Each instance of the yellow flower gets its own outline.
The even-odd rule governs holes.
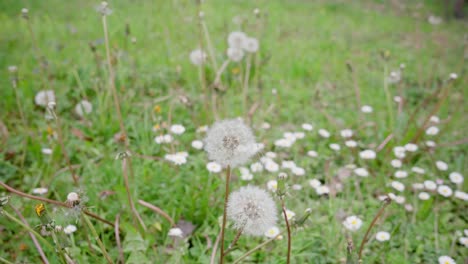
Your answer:
[[[157,113],[161,113],[161,106],[160,105],[156,105],[155,107],[154,105],[153,111]]]

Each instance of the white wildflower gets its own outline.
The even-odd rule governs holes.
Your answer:
[[[85,100],[80,101],[75,107],[75,111],[78,116],[82,117],[86,115],[91,113],[92,111],[92,105],[89,101]]]
[[[413,166],[411,170],[415,173],[420,174],[424,174],[425,172],[426,171],[422,168],[418,167],[415,166],[414,168]]]
[[[174,134],[175,134],[179,135],[184,133],[185,132],[185,128],[184,126],[179,124],[175,124],[170,127],[170,131]]]
[[[404,147],[406,151],[413,152],[417,151],[418,150],[418,146],[415,144],[411,143],[407,143]]]
[[[369,172],[364,168],[356,168],[355,170],[354,168],[354,173],[359,176],[362,177],[367,177],[369,176]]]
[[[427,181],[424,181],[424,185],[427,190],[433,191],[437,189],[437,184],[433,181],[429,180],[425,180]]]
[[[376,152],[372,150],[364,150],[359,153],[359,156],[363,159],[375,159],[376,157]]]
[[[194,148],[199,150],[203,148],[203,142],[199,140],[194,140],[193,142],[192,140],[191,146]]]
[[[168,236],[173,237],[178,237],[182,238],[183,236],[183,232],[180,228],[176,227],[175,228],[171,228],[168,233]]]
[[[351,231],[355,231],[361,228],[362,224],[362,220],[360,219],[356,216],[348,216],[343,222],[344,227],[349,230]]]
[[[391,166],[395,168],[399,168],[403,165],[402,164],[401,160],[395,159],[391,161]]]
[[[270,191],[275,192],[277,190],[278,184],[276,180],[269,180],[267,183],[267,189]]]
[[[311,150],[307,152],[307,155],[310,157],[318,157],[318,153],[315,151]]]
[[[329,145],[330,148],[335,151],[339,151],[341,148],[339,144],[333,143]]]
[[[303,125],[302,123],[302,128],[306,131],[311,131],[313,130],[313,126],[311,124],[305,123]]]
[[[265,233],[265,236],[268,238],[273,238],[277,237],[280,233],[280,231],[278,227],[273,227],[269,228]]]
[[[340,133],[343,138],[349,138],[353,136],[353,131],[350,129],[343,129],[345,130],[341,130]]]
[[[371,113],[373,112],[373,108],[372,107],[368,105],[365,105],[361,107],[361,111],[364,113]]]
[[[402,183],[397,181],[392,181],[391,184],[392,187],[396,190],[401,192],[404,191],[405,187],[406,186]]]
[[[430,199],[430,195],[426,192],[422,192],[418,194],[418,198],[421,200],[426,200]]]
[[[347,140],[346,142],[345,140],[345,145],[350,148],[354,148],[357,147],[357,142],[353,140]]]
[[[207,56],[205,52],[203,50],[199,49],[194,49],[190,54],[190,59],[192,63],[193,64],[197,66],[201,66],[204,62],[205,61]]]
[[[384,242],[389,240],[390,239],[390,235],[389,233],[384,231],[379,231],[381,232],[377,232],[375,238],[376,236],[376,240],[380,242]]]
[[[73,233],[77,231],[77,227],[74,225],[67,225],[63,230],[64,233],[68,235]]]
[[[42,195],[47,193],[48,192],[48,188],[45,188],[42,187],[38,188],[34,188],[32,191],[33,195],[34,194]]]
[[[451,172],[449,176],[449,178],[451,182],[456,184],[458,185],[463,183],[464,179],[464,177],[460,174],[462,173],[456,172]]]
[[[441,171],[446,171],[448,168],[447,162],[446,164],[445,162],[438,160],[440,161],[436,161],[436,167]]]
[[[437,192],[441,195],[445,197],[450,197],[453,193],[452,189],[448,186],[444,185],[440,185],[437,189]]]
[[[456,264],[455,260],[452,258],[448,256],[440,256],[438,259],[439,264]]]
[[[222,168],[221,165],[216,162],[208,162],[206,166],[206,167],[208,171],[213,173],[217,173],[221,172]]]
[[[319,129],[318,132],[321,137],[325,138],[329,138],[330,136],[330,134],[327,130],[323,129]]]
[[[432,127],[427,128],[425,132],[426,134],[431,136],[436,135],[439,133],[439,128],[435,126],[430,126]]]
[[[399,170],[395,172],[394,175],[397,178],[406,178],[408,175],[409,174],[405,171]]]
[[[309,180],[309,185],[313,188],[315,189],[322,185],[320,181],[316,179],[313,179]]]
[[[43,148],[42,147],[41,152],[46,155],[51,155],[53,152],[53,150],[49,148]]]

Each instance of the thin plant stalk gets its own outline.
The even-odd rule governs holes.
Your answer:
[[[46,256],[45,255],[43,250],[40,244],[34,234],[35,233],[29,232],[29,234],[40,256],[43,263],[45,264],[49,264],[49,262]],[[12,206],[10,207],[13,209],[20,219],[24,224],[24,225],[29,226],[29,225],[26,220],[23,216],[19,210]]]
[[[217,234],[219,235],[216,237],[215,243],[214,243],[212,252],[210,260],[210,264],[214,264],[215,262],[217,249],[220,242],[221,234]]]
[[[85,214],[82,214],[82,216],[89,229],[91,230],[91,232],[95,239],[101,249],[101,252],[105,258],[108,263],[112,264],[114,263],[111,258],[108,254],[106,250],[104,245],[99,237],[98,233],[89,219]]]
[[[221,242],[220,251],[220,264],[224,264],[224,253],[225,235],[225,231],[227,219],[227,209],[229,194],[229,188],[231,173],[231,169],[229,165],[228,165],[226,169],[226,176],[225,191],[225,195],[223,213],[223,218],[221,232],[221,237],[220,244]]]
[[[2,257],[0,257],[0,262],[2,262],[6,264],[14,264],[14,263],[7,260]]]
[[[126,157],[122,159],[122,168],[125,185],[125,187],[127,191],[127,195],[130,207],[134,217],[139,223],[145,232],[147,231],[147,229],[144,223],[144,222],[136,209],[130,192],[129,181],[127,173],[127,159]]]
[[[388,90],[387,71],[387,65],[385,62],[384,67],[384,91],[386,96],[387,108],[388,115],[390,116],[390,126],[392,132],[394,128],[394,116],[392,106],[392,101],[389,89]]]
[[[121,245],[120,232],[119,228],[120,224],[120,212],[116,217],[115,221],[115,225],[114,229],[116,241],[117,246],[119,254],[118,264],[119,263],[125,263],[124,255],[123,250]]]
[[[51,235],[55,245],[55,248],[59,255],[63,263],[67,263],[67,261],[65,255],[66,255],[61,245],[60,244],[56,234],[55,228],[53,231],[52,229]]]
[[[201,21],[200,21],[202,29],[204,33],[205,39],[207,44],[207,48],[212,62],[213,66],[216,72],[218,69],[215,54],[214,50],[209,33],[207,26],[203,18],[200,18]]]
[[[243,88],[243,92],[244,108],[247,113],[248,109],[248,97],[249,81],[251,66],[252,55],[249,54],[247,60],[246,65],[246,69],[244,77]]]
[[[267,240],[260,244],[243,254],[243,255],[233,262],[233,264],[235,264],[239,263],[244,259],[253,253],[257,250],[263,247],[271,242],[275,240],[285,232],[283,230],[283,232],[272,238]]]
[[[158,207],[151,204],[142,200],[138,200],[138,203],[150,209],[159,214],[166,219],[170,223],[172,227],[176,227],[176,223],[175,222],[168,214]]]
[[[234,247],[240,238],[242,234],[243,230],[244,229],[239,229],[239,230],[236,235],[234,239],[228,247],[224,253],[225,256],[234,249]]]
[[[224,72],[228,65],[230,61],[228,58],[227,60],[223,62],[223,63],[216,73],[215,79],[213,85],[214,87],[218,87],[218,89],[220,85],[221,87],[221,76],[223,72]]]
[[[376,223],[377,221],[383,213],[387,206],[391,203],[391,199],[387,197],[384,201],[384,203],[372,221],[366,232],[360,245],[358,256],[358,260],[359,260],[361,264],[362,260],[362,254],[365,244],[367,243],[369,234],[371,230]]]
[[[285,263],[289,264],[290,263],[291,249],[291,231],[289,221],[287,215],[284,200],[282,197],[281,202],[282,206],[282,210],[286,225],[287,229],[287,239],[288,237],[287,246],[287,262]]]

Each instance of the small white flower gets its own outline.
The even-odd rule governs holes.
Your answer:
[[[433,116],[430,117],[430,122],[434,123],[435,124],[441,123],[440,122],[440,121],[439,117],[433,115]]]
[[[40,106],[46,107],[51,102],[55,102],[55,95],[53,90],[42,90],[37,93],[35,97],[35,103]]]
[[[86,115],[91,113],[92,111],[92,105],[89,101],[85,100],[80,101],[75,107],[75,113],[81,117],[82,117]]]
[[[417,190],[421,190],[424,189],[424,184],[420,183],[416,183],[412,184],[413,189]]]
[[[253,174],[252,174],[249,172],[241,174],[241,180],[247,181],[251,181],[253,178]]]
[[[170,131],[174,134],[175,134],[179,135],[184,133],[185,132],[185,128],[184,126],[179,124],[175,124],[170,127]]]
[[[170,143],[171,143],[173,138],[172,137],[171,135],[167,134],[166,135],[162,135],[158,136],[155,137],[154,140],[157,144]]]
[[[456,190],[454,195],[456,198],[466,201],[468,201],[468,193],[462,192],[464,191],[460,191]],[[467,235],[468,237],[468,234],[466,234]]]
[[[305,137],[305,133],[303,132],[294,132],[294,135],[296,139],[303,139]]]
[[[359,153],[359,156],[363,159],[375,159],[376,157],[376,152],[372,150],[364,150]]]
[[[268,238],[272,238],[277,237],[280,233],[280,231],[278,227],[273,227],[269,228],[265,233],[265,236]]]
[[[47,193],[48,192],[48,188],[45,188],[42,187],[38,188],[34,188],[32,191],[33,195],[34,194],[42,195]]]
[[[284,148],[288,148],[292,146],[295,141],[295,140],[288,139],[284,138],[278,140],[277,139],[274,143],[275,146]]]
[[[446,171],[448,169],[448,165],[445,162],[441,161],[436,161],[436,167],[441,171]]]
[[[371,113],[373,112],[373,108],[372,107],[368,105],[365,105],[361,107],[361,111],[364,113]]]
[[[322,186],[317,186],[319,187],[315,188],[316,192],[318,195],[322,195],[329,194],[330,190],[328,186],[324,185],[320,185]]]
[[[203,147],[203,142],[199,140],[194,140],[193,142],[192,140],[191,146],[196,149],[201,150]]]
[[[294,175],[299,176],[304,176],[305,174],[305,169],[295,166],[297,167],[293,167],[291,170]]]
[[[454,73],[450,73],[449,78],[450,76],[450,79],[454,80],[458,78],[458,74]]]
[[[269,172],[277,172],[279,170],[279,166],[276,162],[272,161],[269,161],[264,164],[265,170],[267,170]]]
[[[395,202],[399,204],[404,204],[406,200],[405,197],[401,196],[396,196],[394,199]]]
[[[456,264],[456,263],[453,258],[452,258],[448,256],[440,256],[438,259],[439,264]]]
[[[293,169],[295,166],[296,168],[296,165],[294,161],[284,160],[283,162],[282,160],[281,166],[282,168]]]
[[[278,189],[277,188],[278,185],[276,180],[269,180],[267,183],[267,189],[270,191],[274,192]]]
[[[405,206],[404,206],[406,211],[411,212],[415,211],[414,210],[413,206],[410,204],[405,204]]]
[[[460,237],[459,239],[459,243],[464,246],[468,248],[468,237]]]
[[[389,240],[390,239],[390,235],[389,233],[384,231],[379,231],[381,232],[377,232],[376,236],[376,240],[380,242],[384,242]]]
[[[433,25],[438,25],[442,23],[442,18],[437,16],[431,15],[428,18],[428,22]],[[452,264],[450,263],[442,263],[445,264]]]
[[[437,189],[437,184],[433,181],[429,180],[425,180],[427,181],[424,181],[424,185],[427,190],[433,191]]]
[[[175,227],[177,228],[171,228],[168,233],[168,236],[173,237],[178,237],[182,238],[183,236],[183,231],[179,228]]]
[[[418,150],[418,146],[415,144],[411,143],[407,143],[404,147],[406,151],[413,152],[417,151]]]
[[[327,130],[323,129],[319,129],[318,132],[321,137],[325,138],[329,138],[330,136],[330,134]]]
[[[77,231],[77,227],[74,225],[67,225],[63,230],[64,233],[68,235],[73,233]]]
[[[231,32],[228,37],[228,44],[230,48],[233,48],[242,49],[246,40],[247,36],[244,32],[233,31],[235,32]]]
[[[343,129],[345,130],[341,130],[340,133],[343,138],[349,138],[353,136],[353,131],[350,129]]]
[[[251,164],[250,168],[252,172],[259,172],[263,171],[263,166],[260,162],[256,162],[256,163]]]
[[[400,159],[404,158],[406,155],[406,149],[404,147],[400,146],[395,146],[397,147],[394,147],[393,151],[395,156]]]
[[[190,59],[193,65],[199,66],[203,64],[206,59],[207,55],[206,54],[203,50],[199,49],[194,49],[190,54]]]
[[[265,156],[272,159],[277,157],[277,154],[274,152],[269,151],[271,152],[267,152],[266,151]]]
[[[315,151],[311,150],[307,152],[307,155],[310,157],[318,157],[318,153]]]
[[[344,227],[349,230],[351,231],[355,231],[361,228],[362,224],[362,220],[360,219],[356,216],[348,216],[343,222]]]
[[[213,173],[217,173],[221,172],[222,168],[221,165],[215,162],[208,162],[206,166],[206,167],[208,171]]]
[[[346,142],[345,140],[345,145],[350,148],[354,148],[357,147],[357,142],[353,140],[347,140]]]
[[[395,71],[391,71],[389,77],[388,76],[387,80],[390,84],[394,84],[399,82],[401,79],[401,71],[399,70]]]
[[[426,134],[431,136],[436,135],[439,133],[439,128],[435,126],[430,126],[432,127],[427,128],[425,132]]]
[[[453,193],[452,189],[449,187],[445,185],[441,185],[437,188],[437,192],[441,195],[445,197],[450,197]]]
[[[397,178],[406,178],[408,175],[409,174],[405,171],[399,170],[395,172],[394,175]]]
[[[290,210],[286,210],[286,216],[288,220],[291,220],[295,217],[296,213]]]
[[[41,152],[46,155],[51,155],[53,152],[53,150],[49,148],[43,148],[42,147]]]
[[[74,192],[70,192],[69,194],[68,192],[67,198],[67,202],[72,203],[76,202],[80,200],[78,193]]]
[[[354,173],[359,176],[362,177],[367,177],[369,176],[369,172],[364,168],[356,168],[355,170],[354,168]]]
[[[309,180],[309,185],[313,188],[315,189],[322,185],[320,181],[316,179],[313,179]]]
[[[413,167],[412,168],[411,170],[416,173],[419,174],[424,174],[425,172],[425,170],[419,167],[415,167],[417,166]]]
[[[340,149],[340,145],[335,143],[330,144],[329,146],[332,150],[339,151]]]
[[[238,62],[242,60],[244,56],[244,51],[242,49],[238,48],[229,47],[227,51],[227,55],[229,59],[235,62]]]
[[[268,122],[264,122],[261,124],[261,128],[265,130],[267,130],[271,128],[271,126]]]
[[[165,159],[172,162],[173,163],[177,165],[181,165],[186,163],[187,161],[187,156],[183,154],[179,153],[175,153],[177,154],[167,154],[165,155]]]
[[[391,161],[391,166],[395,168],[399,168],[403,165],[402,164],[401,160],[395,159]]]
[[[462,173],[456,172],[451,172],[449,176],[451,182],[456,184],[459,185],[457,184],[462,184],[464,180],[464,177],[460,174]]]
[[[391,184],[392,187],[396,190],[401,192],[404,191],[405,187],[406,186],[402,183],[397,181],[392,181]]]
[[[205,126],[201,126],[197,128],[196,132],[199,133],[207,132],[208,130],[208,126],[204,125]]]
[[[303,125],[302,123],[302,128],[307,131],[311,131],[313,130],[313,126],[311,124],[305,123]]]
[[[433,141],[429,140],[425,142],[425,143],[427,147],[434,148],[436,145],[437,144]]]
[[[302,190],[302,185],[298,184],[293,184],[292,187],[292,189],[298,191],[298,190]]]
[[[393,99],[395,102],[400,103],[402,100],[403,99],[399,96],[394,96]]]
[[[421,200],[426,200],[430,199],[430,195],[426,192],[422,192],[418,194],[418,198]]]
[[[243,48],[246,52],[253,53],[257,52],[259,48],[259,43],[257,39],[252,37],[248,37],[244,40],[243,44]]]

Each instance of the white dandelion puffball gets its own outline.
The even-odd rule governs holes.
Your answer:
[[[343,138],[349,138],[353,136],[353,131],[350,129],[343,129],[345,130],[341,130],[340,133]]]
[[[173,237],[178,237],[182,238],[183,236],[183,231],[179,228],[175,227],[177,228],[171,228],[168,233],[168,236]]]
[[[89,101],[85,100],[80,101],[75,107],[75,111],[78,116],[82,117],[86,115],[91,113],[92,111],[92,105]]]
[[[464,178],[462,174],[458,172],[452,172],[451,174],[450,172],[449,178],[451,182],[456,184],[459,185],[457,184],[462,184],[464,180]]]
[[[405,187],[406,186],[402,183],[397,181],[393,181],[392,183],[391,181],[391,186],[396,190],[401,192],[404,191]]]
[[[361,107],[361,111],[364,113],[371,113],[373,112],[373,108],[372,107],[368,105],[365,105]]]
[[[51,155],[53,152],[53,150],[49,148],[43,148],[42,147],[41,152],[46,155]]]
[[[441,171],[445,171],[449,168],[448,167],[447,163],[446,163],[442,161],[436,161],[436,167]]]
[[[448,256],[440,256],[438,259],[439,264],[456,264],[455,260],[452,258]]]
[[[203,148],[203,142],[199,140],[194,140],[193,142],[192,140],[191,146],[194,148],[199,150]]]
[[[236,62],[238,62],[242,60],[244,56],[244,51],[242,49],[230,47],[227,51],[227,55],[230,60]]]
[[[34,194],[42,195],[47,193],[48,192],[48,188],[45,188],[42,187],[38,188],[34,188],[32,191],[33,195]]]
[[[170,127],[170,131],[174,134],[175,134],[179,135],[184,133],[185,131],[185,127],[182,125],[179,124],[175,124]]]
[[[207,55],[206,54],[203,50],[199,49],[195,49],[197,50],[193,50],[190,54],[190,60],[194,65],[199,66],[203,64],[206,59]]]
[[[77,231],[77,227],[74,225],[67,225],[63,230],[64,233],[67,234],[71,234]]]
[[[441,195],[445,197],[450,197],[453,193],[452,189],[448,186],[444,185],[440,185],[437,189],[437,192]]]
[[[330,136],[330,134],[327,130],[323,129],[319,129],[318,132],[321,137],[325,138],[329,138]]]
[[[215,162],[210,162],[208,163],[207,163],[206,167],[209,172],[217,173],[221,172],[222,168],[221,165]]]
[[[205,139],[205,150],[207,153],[209,159],[218,163],[224,167],[230,166],[232,167],[236,167],[245,163],[258,151],[258,145],[250,128],[241,121],[237,119],[233,119],[231,120],[225,120],[216,122],[209,130]]]
[[[354,168],[354,173],[358,176],[363,177],[367,177],[369,176],[369,172],[364,168],[356,168],[355,170]]]
[[[376,240],[378,240],[380,242],[384,242],[389,240],[390,239],[390,235],[389,233],[384,231],[379,231],[381,232],[377,232],[375,238],[376,236]]]
[[[231,32],[228,37],[228,44],[230,48],[234,48],[241,49],[244,47],[247,37],[247,36],[244,32],[234,31],[235,32]]]
[[[432,127],[427,128],[425,132],[426,134],[431,136],[436,135],[439,133],[439,128],[435,126],[430,126]]]
[[[257,52],[259,48],[259,43],[257,39],[252,37],[248,37],[244,40],[243,44],[243,48],[246,52],[253,53]]]
[[[306,131],[311,131],[313,130],[313,126],[311,124],[305,123],[303,124],[302,125],[302,129],[304,129]]]
[[[395,168],[400,168],[402,165],[402,161],[397,159],[395,159],[391,161],[391,166]]]
[[[357,142],[353,140],[347,140],[346,142],[345,140],[345,145],[350,148],[354,148],[357,147]]]
[[[430,195],[426,192],[422,192],[418,194],[418,198],[421,200],[426,200],[430,199]]]
[[[360,219],[356,216],[348,216],[343,222],[344,227],[349,230],[351,231],[355,231],[361,228],[362,224],[362,220]]]
[[[40,106],[45,107],[47,107],[50,102],[55,102],[55,95],[53,90],[41,90],[43,91],[39,91],[35,96],[35,103]]]
[[[278,227],[273,227],[269,228],[265,233],[265,236],[268,238],[272,238],[277,237],[280,233],[280,231]]]
[[[363,159],[375,159],[376,157],[376,152],[372,150],[364,150],[359,153],[359,156]]]
[[[243,229],[244,234],[249,234],[255,236],[262,236],[270,228],[276,224],[277,218],[277,209],[275,203],[270,195],[266,191],[254,186],[246,186],[248,187],[243,187],[229,195],[227,207],[227,217],[234,222],[234,229]]]
[[[408,174],[407,172],[402,170],[399,170],[394,173],[395,178],[405,178],[409,175]]]

